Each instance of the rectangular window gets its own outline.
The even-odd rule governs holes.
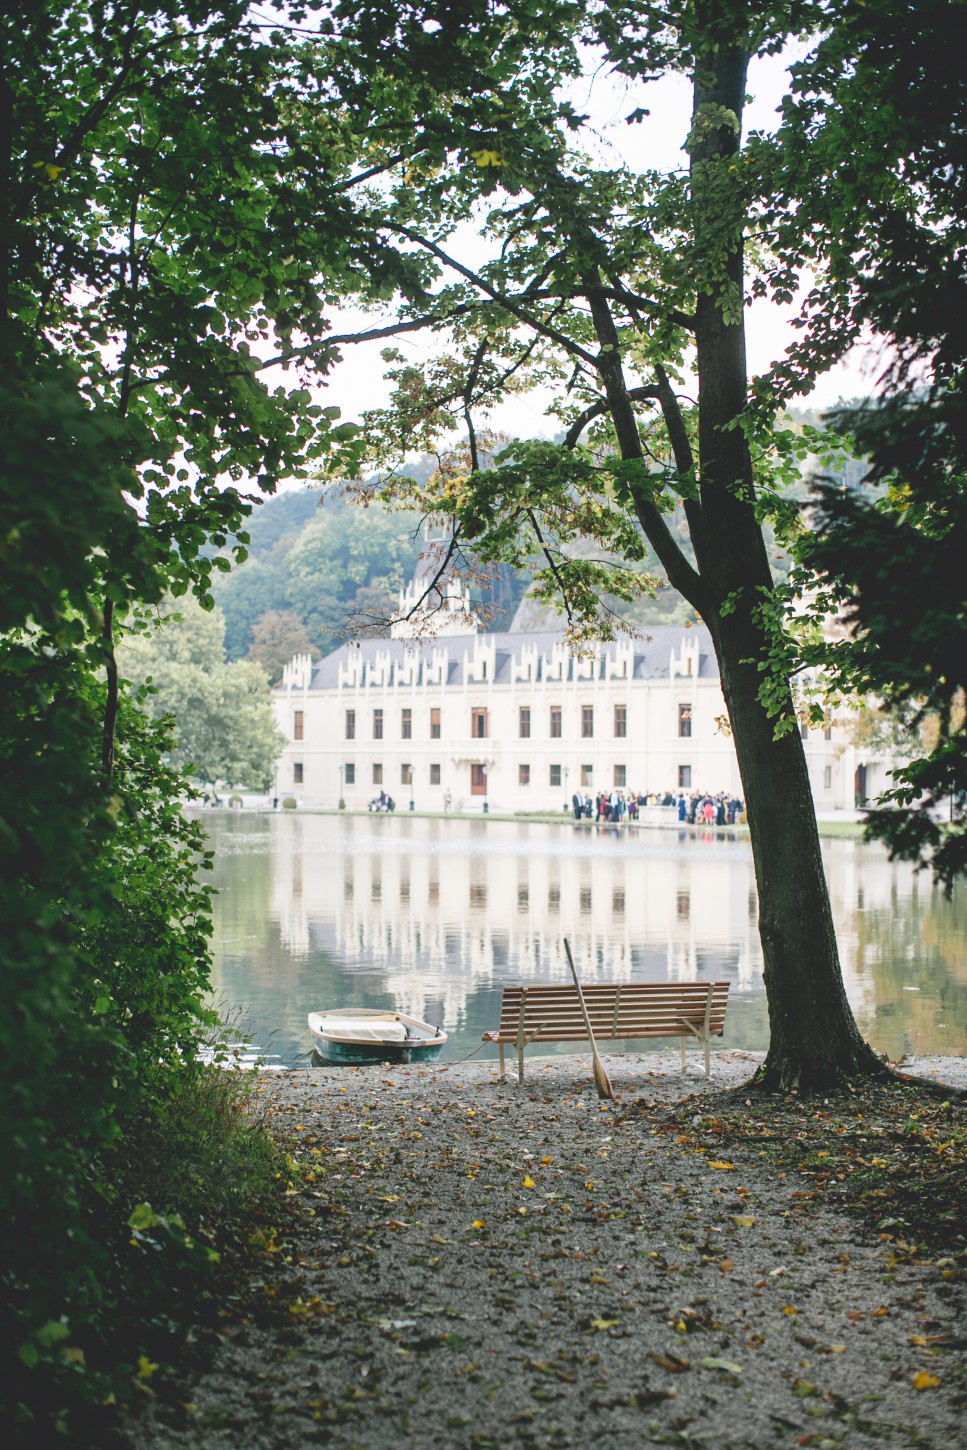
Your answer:
[[[355,785],[355,763],[347,763],[344,767],[344,779],[346,785]]]
[[[304,739],[304,712],[298,709],[294,714],[293,739],[297,741]]]
[[[381,763],[374,763],[372,769],[372,783],[375,785],[382,785],[383,779],[383,768]]]
[[[483,739],[487,737],[487,710],[484,708],[472,708],[472,727],[471,731],[473,739]]]
[[[582,738],[592,738],[594,733],[593,722],[594,713],[593,706],[586,705],[581,707],[581,732]]]
[[[530,783],[530,764],[519,764],[518,773],[518,782],[520,786],[528,786]]]
[[[829,791],[832,787],[832,767],[827,765],[824,769],[824,790]]]
[[[592,786],[593,782],[593,766],[590,764],[585,764],[580,766],[580,776],[581,786],[586,788]]]
[[[678,707],[678,734],[680,738],[690,738],[692,734],[692,707],[690,703],[680,703]]]
[[[441,782],[441,767],[439,763],[431,763],[429,768],[430,774],[429,778],[431,785],[439,785]]]
[[[627,783],[626,776],[626,766],[622,764],[616,764],[614,767],[614,776],[613,783],[615,788],[625,788]]]
[[[356,731],[356,714],[355,710],[347,710],[345,713],[345,738],[349,740],[355,739]]]
[[[809,736],[809,724],[807,720],[803,719],[800,723],[799,729],[802,740],[807,740]]]
[[[562,712],[561,707],[552,706],[550,709],[550,738],[558,739],[562,737]]]
[[[441,739],[441,711],[439,707],[432,707],[430,711],[430,739]]]
[[[381,740],[383,737],[383,709],[374,709],[373,714],[373,740]]]
[[[531,712],[530,707],[520,707],[519,712],[519,738],[530,738],[531,732]]]
[[[471,794],[476,795],[482,795],[486,794],[486,768],[483,764],[473,763],[471,766]]]
[[[615,738],[627,738],[627,707],[624,705],[616,705],[614,708],[614,734]]]
[[[299,762],[295,762],[293,765],[293,780],[294,784],[302,784],[304,779],[304,772],[303,763]]]
[[[562,769],[560,764],[551,764],[549,767],[549,783],[551,787],[560,787],[562,779]]]
[[[692,783],[691,776],[691,765],[679,765],[678,770],[678,787],[681,789],[689,789]]]
[[[407,740],[412,738],[412,710],[409,708],[403,708],[401,712],[401,738]]]
[[[826,726],[824,729],[824,740],[828,742],[832,741],[832,730],[831,726]]]
[[[411,785],[413,781],[413,769],[411,764],[405,763],[401,765],[401,784],[406,785]]]

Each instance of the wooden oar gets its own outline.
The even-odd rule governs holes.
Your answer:
[[[568,940],[564,938],[564,945],[574,982],[592,1053],[594,1079],[599,1098],[614,1100],[614,1092],[609,1077],[598,1053],[588,1012]]]

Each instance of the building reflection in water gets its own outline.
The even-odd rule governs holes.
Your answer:
[[[367,964],[401,1010],[456,1026],[468,1022],[468,1001],[482,989],[495,989],[507,981],[570,981],[562,939],[569,938],[586,980],[659,980],[729,979],[734,994],[762,993],[761,964],[750,848],[739,832],[666,829],[637,831],[429,819],[306,816],[271,819],[274,836],[271,912],[279,923],[283,947],[297,959],[322,950],[347,963]],[[868,984],[854,978],[848,958],[844,963],[850,1000],[858,1011],[867,1006]]]

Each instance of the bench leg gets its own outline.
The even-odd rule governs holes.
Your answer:
[[[499,1059],[500,1080],[504,1081],[506,1077],[505,1056],[505,1048],[503,1043],[498,1043]]]
[[[681,1062],[681,1069],[684,1075],[686,1069],[686,1049],[685,1038],[684,1034],[680,1038]]]
[[[705,1066],[705,1074],[708,1079],[710,1076],[710,1050],[709,1037],[706,1035],[703,1040],[704,1042]]]
[[[518,1047],[518,1072],[519,1084],[522,1085],[524,1080],[524,1053],[523,1044]]]

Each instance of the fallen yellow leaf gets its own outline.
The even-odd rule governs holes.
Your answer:
[[[482,1220],[475,1220],[472,1224],[472,1228],[477,1229],[481,1229],[486,1227],[486,1222]]]
[[[913,1384],[916,1390],[923,1390],[939,1386],[941,1382],[939,1377],[930,1373],[922,1370],[913,1376]]]
[[[738,1228],[749,1228],[755,1226],[757,1219],[751,1215],[743,1215],[733,1215],[732,1221]]]
[[[716,1170],[734,1170],[735,1166],[733,1163],[719,1160],[711,1160],[707,1163],[709,1167]]]
[[[525,1175],[523,1182],[523,1187],[530,1189],[536,1188],[536,1183],[529,1175]]]

